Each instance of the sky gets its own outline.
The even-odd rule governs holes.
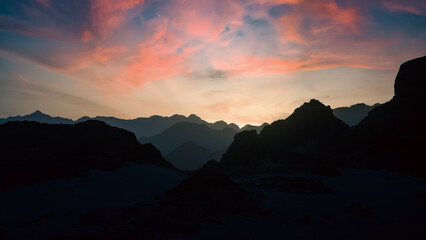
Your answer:
[[[410,59],[426,55],[426,1],[422,0],[143,0],[20,0],[1,0],[0,5],[0,117],[23,115],[39,110],[50,115],[76,119],[83,116],[114,116],[127,119],[155,115],[170,116],[174,114],[188,115],[193,113],[210,122],[222,120],[239,124],[259,124],[287,117],[297,107],[314,97],[333,108],[360,103],[372,104],[386,102],[392,97],[394,80],[400,64]]]

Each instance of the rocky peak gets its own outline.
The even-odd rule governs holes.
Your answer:
[[[322,103],[319,101],[315,99],[311,99],[309,102],[305,102],[303,105],[296,109],[295,110],[293,114],[290,116],[297,117],[307,117],[324,116],[328,116],[333,117],[332,110],[330,106],[326,106]]]
[[[42,117],[47,116],[49,115],[45,114],[38,110],[37,110],[31,114],[30,115],[30,116],[37,117]]]
[[[426,56],[415,59],[406,62],[401,65],[395,81],[394,89],[395,93],[395,98],[418,101],[420,100],[424,102],[426,101],[426,65]]]

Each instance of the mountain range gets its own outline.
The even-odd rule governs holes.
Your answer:
[[[426,142],[426,98],[424,94],[426,90],[425,80],[426,74],[426,56],[402,64],[395,81],[395,95],[390,101],[374,108],[368,114],[359,124],[351,128],[341,120],[335,117],[331,108],[314,99],[298,108],[286,119],[276,121],[266,127],[258,134],[254,131],[246,131],[236,134],[235,139],[221,159],[220,164],[231,174],[271,171],[289,172],[303,170],[322,174],[335,174],[338,166],[358,166],[391,169],[426,176],[426,164],[423,160],[423,152],[422,147]]]
[[[235,134],[244,131],[255,130],[258,134],[269,124],[265,123],[259,126],[247,125],[240,129],[236,124],[219,121],[210,123],[193,114],[187,117],[182,115],[175,115],[168,117],[156,116],[156,115],[146,118],[139,118],[128,120],[111,117],[106,117],[100,116],[92,118],[88,117],[83,117],[75,121],[66,118],[58,117],[52,117],[37,110],[33,113],[28,115],[22,116],[11,117],[0,119],[0,124],[10,121],[34,121],[42,123],[55,124],[71,124],[83,122],[89,120],[103,121],[109,125],[122,128],[127,130],[133,132],[142,143],[152,142],[167,159],[177,166],[181,166],[183,170],[193,170],[200,167],[209,160],[215,160],[219,161],[222,155],[231,143]],[[346,108],[337,108],[332,113],[343,120],[349,125],[354,125],[362,119],[375,106],[368,106],[364,104],[359,104]],[[203,128],[201,125],[208,126]]]
[[[0,120],[0,124],[2,124],[11,121],[31,121],[43,123],[54,124],[72,124],[75,122],[71,119],[59,117],[52,117],[49,115],[45,114],[38,110],[36,110],[36,111],[30,114],[23,116],[16,116],[5,118],[1,118]]]
[[[219,238],[244,239],[317,239],[360,239],[368,236],[392,239],[424,239],[426,235],[423,229],[426,222],[426,165],[423,148],[426,142],[426,56],[402,64],[395,81],[395,94],[391,100],[372,109],[360,123],[352,127],[336,117],[332,108],[313,98],[298,108],[287,118],[278,120],[258,131],[254,129],[240,132],[219,122],[216,129],[201,123],[179,122],[152,136],[137,140],[135,133],[95,120],[89,120],[71,124],[50,124],[26,121],[10,121],[0,125],[0,238],[11,239],[164,239],[215,239]],[[161,156],[160,149],[177,166],[186,170],[193,170],[207,161],[203,166],[195,171],[179,171]],[[208,161],[206,155],[214,159],[219,151],[225,151],[219,161]]]
[[[228,147],[231,143],[236,132],[233,128],[216,129],[212,129],[205,125],[188,122],[182,122],[174,125],[157,135],[147,138],[142,138],[138,140],[142,143],[153,143],[165,156],[182,144],[189,142],[195,143],[202,147],[212,151],[217,151]]]
[[[260,131],[263,127],[267,125],[266,123],[260,126],[247,125],[240,129],[237,124],[231,123],[229,124],[222,120],[210,123],[193,114],[189,115],[188,117],[176,114],[170,117],[154,115],[146,118],[142,117],[134,119],[122,119],[114,117],[97,116],[92,118],[85,116],[80,118],[75,121],[71,119],[59,117],[52,117],[37,110],[33,113],[27,115],[4,118],[0,118],[0,124],[10,121],[34,121],[42,123],[57,124],[71,124],[91,120],[103,121],[109,125],[122,128],[132,132],[139,138],[144,137],[149,137],[160,133],[177,123],[184,122],[188,122],[207,125],[210,129],[216,129],[220,130],[226,128],[230,128],[237,132],[250,128]]]
[[[71,119],[60,117],[53,117],[37,110],[30,114],[22,116],[16,116],[5,118],[0,118],[0,124],[10,121],[34,121],[42,123],[57,124],[71,124],[89,120],[89,119],[102,121],[110,125],[122,128],[135,133],[138,138],[145,137],[150,137],[159,134],[176,123],[183,122],[190,122],[200,124],[204,124],[208,126],[212,129],[216,129],[220,130],[226,128],[230,128],[238,132],[248,130],[255,130],[259,133],[269,123],[263,123],[262,125],[258,126],[248,124],[240,128],[235,123],[229,123],[229,124],[222,120],[210,123],[193,114],[189,115],[188,117],[176,114],[170,117],[154,115],[146,118],[142,117],[134,119],[122,119],[114,117],[98,116],[93,118],[86,116],[80,118],[75,121]],[[361,103],[346,107],[342,107],[334,109],[333,114],[350,126],[354,126],[360,122],[368,113],[372,109],[381,104],[376,104],[371,106]]]

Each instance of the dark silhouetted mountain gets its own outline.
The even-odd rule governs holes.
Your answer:
[[[333,111],[334,116],[335,116],[340,119],[348,125],[350,126],[354,126],[358,124],[363,119],[367,116],[369,111],[381,104],[377,103],[371,106],[367,105],[363,103],[358,103],[360,104],[356,104],[349,107],[343,107],[335,108]]]
[[[159,151],[151,144],[140,144],[133,133],[116,127],[112,127],[100,121],[91,120],[72,125],[68,124],[48,124],[24,121],[20,122],[10,122],[0,125],[0,150],[2,154],[0,172],[1,184],[0,189],[22,183],[30,183],[47,179],[62,178],[83,174],[89,169],[113,170],[131,163],[140,163],[166,167],[171,167],[170,163],[163,159]]]
[[[304,104],[285,120],[279,120],[264,128],[258,136],[255,131],[236,134],[234,141],[222,158],[220,164],[230,172],[242,172],[275,170],[286,171],[306,170],[324,174],[332,174],[337,166],[343,166],[369,168],[382,168],[426,176],[426,164],[423,147],[426,143],[426,82],[426,56],[402,64],[395,81],[395,96],[388,102],[372,109],[368,114],[357,126],[350,128],[340,120],[333,116],[332,109],[315,100]]]
[[[297,147],[308,144],[310,142],[319,138],[323,135],[328,135],[333,132],[340,131],[347,129],[348,127],[344,122],[334,116],[330,107],[324,105],[317,100],[312,99],[310,102],[304,104],[293,112],[289,117],[284,120],[279,120],[274,122],[270,125],[265,127],[260,134],[261,141],[271,146],[277,145],[279,148],[286,147]]]
[[[424,147],[426,140],[426,57],[421,57],[402,64],[397,75],[394,86],[395,90],[395,95],[390,101],[370,111],[365,119],[361,121],[359,125],[354,128],[354,135],[350,138],[354,140],[351,144],[354,144],[362,154],[365,162],[373,162],[377,164],[381,167],[386,166],[396,170],[401,170],[421,174],[426,177],[426,161],[424,161]]]
[[[218,121],[208,125],[210,128],[215,129],[221,130],[228,127],[236,131],[236,132],[240,131],[240,129],[237,124],[231,123],[229,124],[222,120]]]
[[[337,133],[346,131],[349,127],[339,119],[334,116],[330,107],[324,105],[317,100],[311,100],[309,103],[305,103],[294,111],[294,113],[284,120],[279,120],[264,128],[258,136],[255,130],[249,131],[244,131],[236,135],[233,142],[228,149],[226,153],[222,158],[221,163],[225,167],[229,169],[237,169],[242,168],[249,171],[258,171],[270,169],[276,170],[282,167],[290,170],[304,168],[316,168],[328,167],[321,161],[315,152],[317,148],[312,148],[316,143],[321,142]]]
[[[245,131],[256,130],[256,131],[258,134],[262,131],[264,127],[269,125],[268,123],[264,123],[260,126],[256,126],[250,125],[248,124],[244,126],[241,130],[241,131]]]
[[[7,117],[9,118],[0,119],[0,124],[2,124],[11,121],[33,121],[42,123],[57,124],[74,124],[73,120],[65,118],[59,117],[52,117],[37,110],[34,113],[23,116]]]
[[[222,155],[226,152],[226,148],[221,149],[223,150],[213,151],[209,150],[191,142],[186,142],[176,148],[172,152],[164,157],[173,164],[177,168],[183,170],[194,170],[202,167],[204,164],[213,159],[219,161]]]
[[[236,132],[232,128],[227,128],[220,130],[210,128],[204,124],[199,124],[187,122],[180,122],[182,123],[177,123],[164,131],[160,134],[147,138],[139,139],[143,143],[152,143],[161,151],[164,156],[170,153],[179,146],[187,142],[192,142],[206,149],[213,151],[217,151],[227,147],[230,145]]]
[[[133,119],[122,119],[114,117],[98,116],[93,118],[86,116],[82,117],[75,121],[66,118],[56,117],[52,117],[39,111],[33,113],[28,115],[11,117],[0,119],[0,124],[10,121],[32,121],[53,124],[70,124],[87,121],[88,120],[96,120],[105,122],[109,125],[122,128],[135,133],[138,139],[142,137],[148,137],[159,134],[176,123],[183,122],[190,122],[200,124],[204,124],[213,129],[221,130],[225,128],[230,128],[237,132],[241,131],[237,124],[231,123],[229,124],[222,120],[212,123],[206,121],[194,114],[189,115],[188,117],[176,114],[170,117],[166,117],[155,115],[145,118],[144,117]],[[254,126],[250,126],[250,129],[253,128],[261,129],[263,126],[258,127]]]
[[[84,116],[80,118],[75,121],[76,123],[80,122],[84,122],[90,120],[91,118],[87,116]]]
[[[224,121],[222,120],[220,121],[215,122],[212,124],[212,128],[215,129],[222,129],[226,127],[227,127],[228,124]]]

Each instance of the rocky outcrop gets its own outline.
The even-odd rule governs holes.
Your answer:
[[[414,59],[406,62],[401,65],[395,81],[394,90],[395,95],[394,98],[399,99],[403,99],[409,101],[426,103],[426,99],[426,56],[420,58]]]
[[[402,64],[395,80],[395,95],[390,101],[370,111],[367,117],[355,128],[353,132],[351,145],[361,153],[362,157],[360,157],[364,162],[373,163],[378,166],[384,166],[395,170],[399,170],[426,176],[426,164],[423,150],[426,140],[426,57],[421,57]]]

